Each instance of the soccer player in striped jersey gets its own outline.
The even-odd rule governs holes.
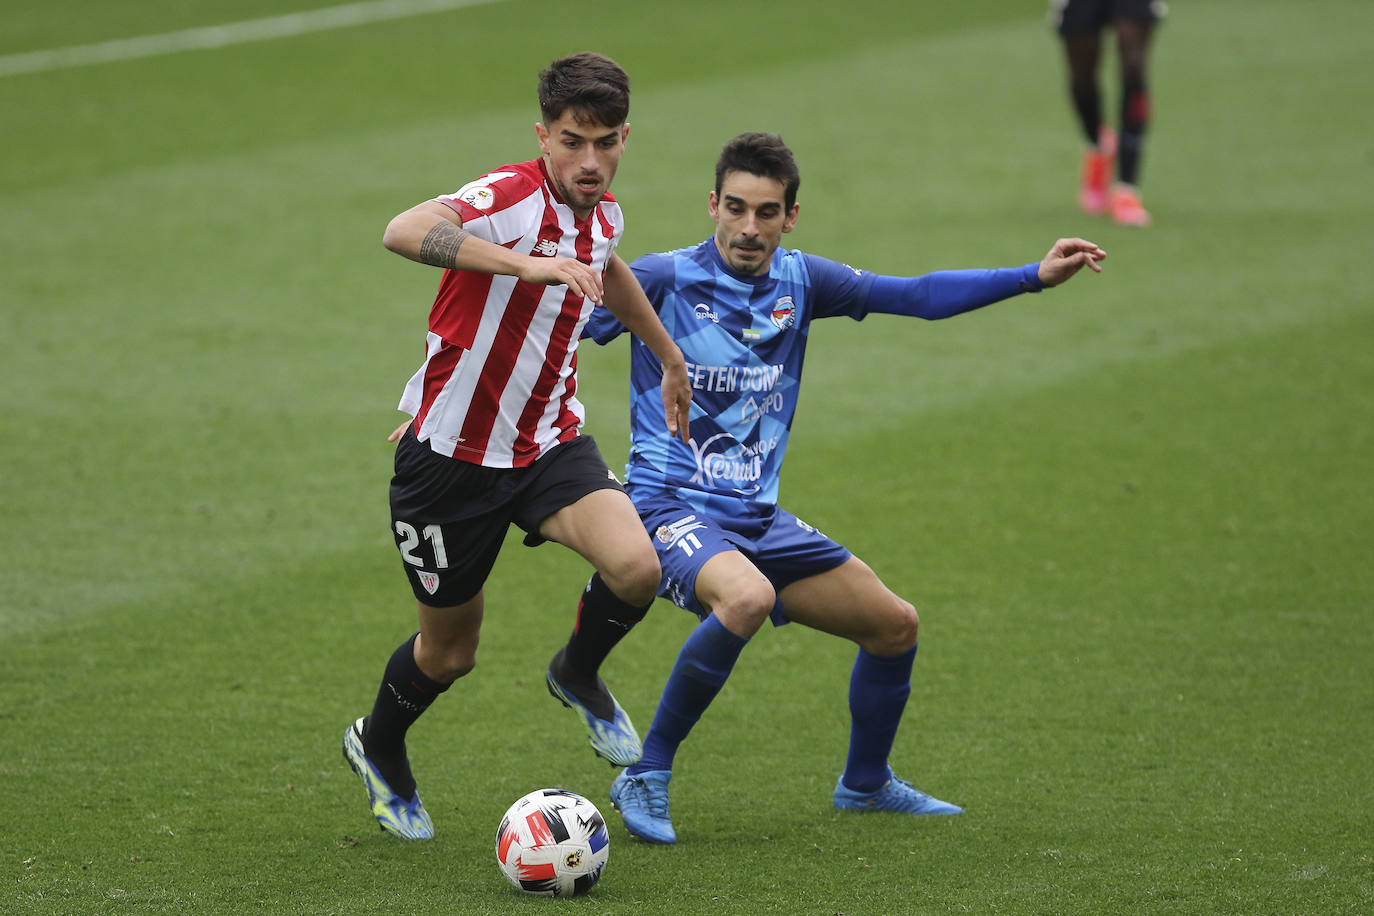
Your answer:
[[[659,554],[664,573],[660,594],[700,617],[671,670],[639,760],[616,777],[610,794],[630,833],[652,843],[673,843],[677,837],[669,815],[668,786],[677,749],[726,681],[743,647],[765,622],[794,622],[856,642],[858,649],[848,688],[852,725],[847,761],[832,796],[835,808],[957,815],[961,808],[928,796],[893,774],[888,759],[910,690],[919,626],[916,610],[843,546],[778,505],[779,478],[798,397],[809,327],[815,319],[883,313],[933,319],[949,317],[1022,293],[1035,293],[1065,281],[1086,265],[1097,272],[1105,251],[1083,239],[1060,239],[1039,262],[1007,269],[943,271],[912,278],[878,275],[779,244],[797,223],[800,174],[791,152],[777,135],[748,132],[727,143],[719,159],[707,209],[716,226],[713,236],[693,247],[641,257],[631,265],[663,322],[685,354],[693,395],[690,437],[683,443],[661,430],[661,367],[651,348],[636,338],[631,345],[632,442],[626,487]],[[597,308],[584,333],[604,344],[628,329],[613,314]]]
[[[686,435],[691,395],[682,354],[665,330],[627,265],[615,252],[624,228],[622,209],[608,192],[628,137],[629,80],[621,67],[602,55],[582,53],[554,61],[539,77],[538,159],[494,169],[452,193],[421,203],[392,219],[382,240],[389,250],[444,271],[429,317],[424,362],[406,387],[399,406],[415,417],[399,438],[390,493],[393,532],[417,603],[419,631],[395,650],[386,666],[372,711],[345,730],[343,753],[368,790],[370,807],[383,829],[406,839],[430,838],[434,827],[419,798],[406,754],[406,731],[442,692],[473,669],[484,610],[483,587],[511,522],[526,532],[526,545],[555,541],[580,553],[596,569],[581,596],[572,636],[550,663],[546,679],[549,692],[580,716],[595,752],[621,767],[638,759],[642,744],[630,721],[598,675],[601,662],[651,605],[661,577],[656,554],[625,492],[589,436],[578,435],[585,413],[577,397],[576,350],[583,326],[597,304],[622,322],[661,359],[665,433]]]

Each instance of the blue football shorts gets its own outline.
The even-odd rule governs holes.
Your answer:
[[[733,523],[728,519],[710,517],[668,492],[647,493],[641,488],[627,488],[659,557],[663,573],[659,594],[704,620],[709,612],[696,597],[695,584],[701,568],[709,559],[725,551],[738,550],[771,582],[776,594],[796,581],[834,569],[850,559],[850,550],[778,506],[770,518]],[[789,622],[779,600],[769,618],[776,627]]]

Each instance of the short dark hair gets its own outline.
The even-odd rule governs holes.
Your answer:
[[[716,165],[715,183],[716,196],[720,196],[724,179],[729,172],[738,171],[779,181],[784,185],[784,201],[786,210],[790,210],[795,203],[800,183],[800,173],[792,152],[779,135],[761,132],[746,132],[738,135],[724,146]]]
[[[538,90],[538,99],[544,124],[549,125],[571,108],[577,121],[593,119],[608,127],[620,126],[627,121],[629,109],[629,78],[623,69],[611,59],[593,52],[582,52],[555,60],[541,72]]]

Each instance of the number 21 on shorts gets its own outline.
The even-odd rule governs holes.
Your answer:
[[[405,562],[418,567],[425,567],[425,561],[412,552],[419,546],[422,535],[430,544],[434,559],[434,569],[444,569],[449,566],[443,540],[441,527],[436,524],[427,525],[418,533],[415,527],[406,522],[397,520],[394,525],[398,541],[398,548]]]

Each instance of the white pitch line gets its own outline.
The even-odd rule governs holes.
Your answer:
[[[249,42],[274,39],[438,12],[495,2],[500,0],[370,0],[308,11],[159,34],[147,35],[105,42],[0,56],[0,77],[57,70],[195,50],[211,49]]]

